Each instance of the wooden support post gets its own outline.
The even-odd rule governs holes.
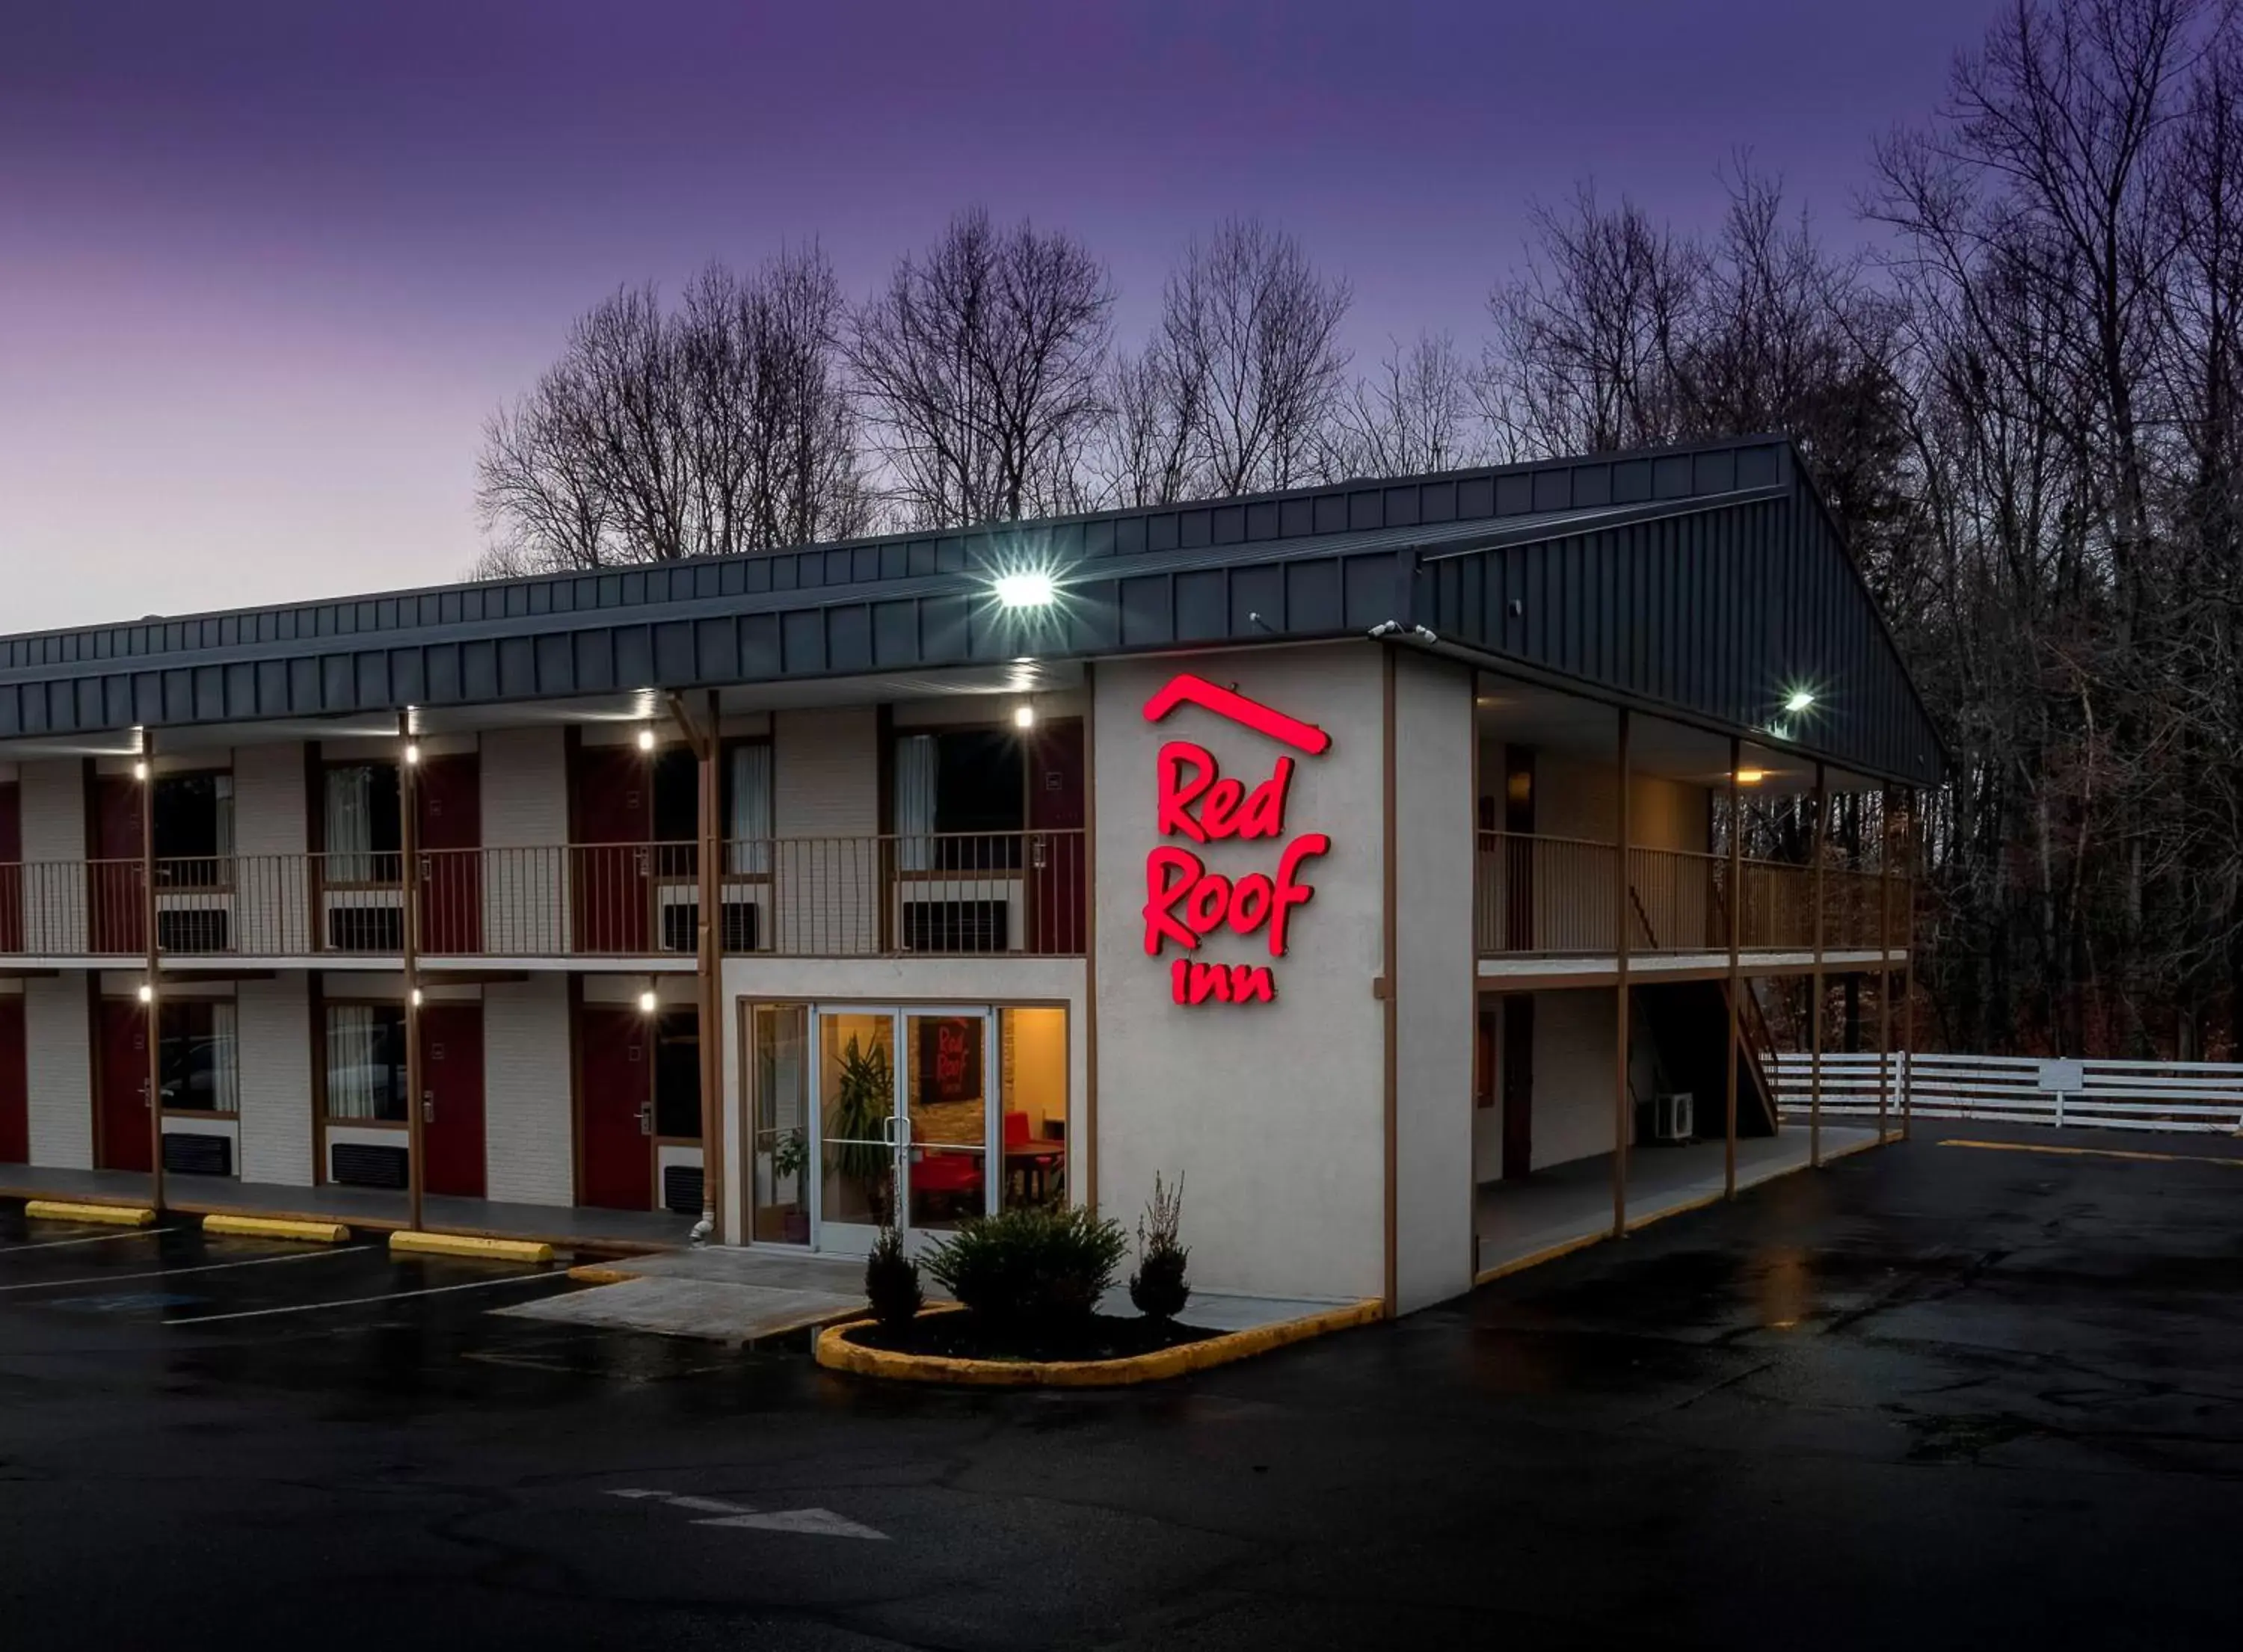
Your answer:
[[[718,1101],[722,1083],[722,1050],[724,1030],[720,1021],[722,856],[724,852],[720,723],[716,694],[712,690],[706,697],[706,722],[698,740],[701,827],[697,859],[699,921],[697,969],[700,998],[698,1047],[700,1059],[702,1147],[704,1195],[700,1237],[722,1242],[722,1148]]]
[[[157,784],[155,739],[152,729],[143,729],[138,758],[142,913],[145,958],[145,975],[144,1036],[145,1047],[145,1085],[152,1171],[151,1197],[152,1208],[160,1213],[165,1207],[165,1171],[163,1149],[160,1027],[161,1003],[154,823],[154,796]]]
[[[1828,837],[1828,800],[1825,764],[1818,759],[1815,766],[1815,814],[1812,856],[1814,916],[1812,982],[1810,1016],[1810,1165],[1819,1169],[1822,1160],[1820,1146],[1822,1044],[1825,990],[1825,862]]]
[[[1904,950],[1903,966],[1901,1094],[1901,1133],[1903,1142],[1909,1138],[1912,1123],[1912,1090],[1915,1052],[1915,961],[1916,944],[1916,887],[1917,863],[1923,850],[1918,815],[1922,795],[1912,787],[1908,792],[1906,870],[1903,885],[1902,935]]]
[[[408,711],[399,715],[401,943],[407,1069],[406,1078],[408,1162],[408,1227],[418,1232],[423,1226],[425,1113],[428,1104],[421,1019],[419,964],[420,931],[418,797],[418,754]]]
[[[1727,1043],[1725,1094],[1724,1194],[1728,1199],[1735,1197],[1741,1027],[1741,928],[1742,920],[1741,801],[1738,776],[1741,757],[1741,738],[1731,735],[1727,805],[1729,833],[1727,903],[1728,946]]]
[[[1882,1142],[1887,1128],[1890,1084],[1890,873],[1893,853],[1892,810],[1894,789],[1889,785],[1881,790],[1879,881],[1878,1070],[1877,1135]]]
[[[1627,1182],[1632,1117],[1629,1064],[1631,1028],[1629,967],[1632,932],[1632,890],[1629,864],[1630,812],[1629,805],[1630,713],[1624,706],[1618,712],[1614,898],[1616,988],[1616,1040],[1614,1092],[1613,1196],[1613,1236],[1619,1239],[1626,1233]]]

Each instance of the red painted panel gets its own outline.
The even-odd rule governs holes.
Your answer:
[[[643,1210],[654,1207],[653,1143],[647,1122],[652,1099],[651,1057],[648,1018],[635,1010],[587,1004],[578,1011],[583,1204],[607,1208]]]
[[[474,955],[482,951],[482,889],[481,846],[479,758],[470,754],[427,759],[414,783],[418,802],[416,828],[421,849],[421,948],[431,954]]]
[[[485,1194],[485,1098],[482,1011],[480,1004],[427,1004],[421,1011],[421,1043],[425,1088],[422,1142],[427,1158],[424,1185],[428,1192],[480,1198]]]
[[[20,997],[0,998],[0,1163],[17,1164],[29,1163],[28,1090],[24,1002]]]
[[[1085,749],[1083,723],[1078,717],[1047,722],[1035,735],[1029,756],[1028,824],[1032,836],[1029,856],[1029,949],[1044,954],[1082,951],[1087,943]]]
[[[104,999],[100,1004],[99,1093],[98,1098],[97,1163],[100,1168],[146,1172],[152,1168],[147,1085],[146,1011],[136,1001]]]
[[[97,778],[94,803],[94,842],[86,873],[90,931],[93,950],[103,953],[139,955],[145,951],[140,818],[142,783],[127,776],[103,776]]]
[[[580,747],[571,778],[572,844],[570,873],[575,949],[580,954],[643,954],[650,950],[652,888],[650,843],[652,833],[652,769],[646,756],[630,746]]]

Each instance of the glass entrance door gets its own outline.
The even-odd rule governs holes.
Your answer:
[[[868,1250],[881,1226],[893,1223],[917,1248],[970,1217],[996,1209],[995,1158],[999,1064],[994,1017],[988,1007],[820,1006],[814,1012],[817,1145],[813,1244],[820,1250],[858,1255]]]

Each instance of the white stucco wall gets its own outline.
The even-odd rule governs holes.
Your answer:
[[[1606,988],[1536,993],[1532,1121],[1533,1166],[1540,1168],[1611,1151],[1613,1140],[1615,1012],[1613,989]],[[1643,1063],[1647,1046],[1639,1029],[1630,1043],[1636,1092],[1648,1095]]]
[[[235,995],[239,1047],[239,1169],[243,1181],[307,1186],[313,1181],[311,1011],[306,976],[292,970],[264,980],[248,979],[236,984]]]
[[[28,979],[24,982],[30,1148],[31,1164],[64,1168],[92,1168],[93,1159],[91,1026],[85,974],[67,970],[57,977]]]
[[[535,975],[520,983],[492,983],[483,989],[487,1193],[494,1200],[558,1205],[574,1203],[574,1185],[569,1031],[566,978],[555,973]]]
[[[1449,661],[1401,650],[1395,655],[1395,746],[1398,915],[1395,1005],[1398,1020],[1397,1190],[1397,1306],[1403,1312],[1469,1290],[1472,1272],[1474,940],[1472,919],[1474,698],[1471,672]]]
[[[1103,1212],[1132,1222],[1151,1191],[1155,1173],[1185,1178],[1183,1228],[1198,1282],[1208,1288],[1329,1298],[1379,1296],[1384,1291],[1384,1007],[1373,993],[1383,961],[1383,702],[1378,647],[1364,642],[1101,663],[1095,678],[1096,929],[1099,994],[1100,1203]],[[1277,977],[1276,1003],[1182,1007],[1169,1001],[1169,959],[1143,951],[1144,864],[1156,838],[1156,752],[1171,738],[1196,742],[1249,786],[1267,778],[1281,748],[1199,708],[1182,708],[1157,727],[1143,721],[1144,702],[1185,664],[1198,674],[1327,730],[1335,743],[1323,756],[1297,756],[1285,823],[1286,838],[1316,830],[1331,835],[1331,851],[1306,868],[1317,894],[1291,917],[1290,956],[1270,960],[1263,937],[1212,937],[1199,950],[1211,962],[1270,964]],[[1217,872],[1274,872],[1283,842],[1230,842],[1195,848]]]

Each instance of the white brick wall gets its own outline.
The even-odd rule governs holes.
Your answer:
[[[479,764],[482,843],[486,849],[482,881],[487,949],[497,954],[562,950],[567,943],[566,846],[569,838],[566,755],[562,730],[556,727],[488,731],[482,738]]]
[[[268,980],[243,980],[236,985],[239,1101],[239,1172],[244,1181],[302,1186],[313,1182],[311,1015],[307,978],[292,971]]]
[[[30,1162],[39,1165],[89,1170],[93,1162],[91,1031],[85,977],[82,972],[66,972],[56,977],[27,979],[24,984]]]
[[[574,1203],[573,1146],[566,978],[556,973],[536,976],[522,983],[493,983],[484,990],[483,1029],[485,1058],[487,1192],[493,1200],[566,1206]]]
[[[298,954],[307,945],[308,884],[306,855],[308,815],[303,749],[298,742],[238,748],[232,754],[236,863],[235,917],[244,953],[251,955]]]
[[[83,863],[88,852],[84,771],[77,760],[64,759],[23,763],[19,773],[22,847],[25,865],[24,894],[27,950],[33,953],[81,953],[85,942],[85,890]]]
[[[780,845],[773,871],[774,929],[779,946],[854,952],[873,950],[877,939],[878,859],[869,841],[880,830],[878,722],[873,708],[778,712],[773,732],[773,819],[776,836],[829,841]]]

